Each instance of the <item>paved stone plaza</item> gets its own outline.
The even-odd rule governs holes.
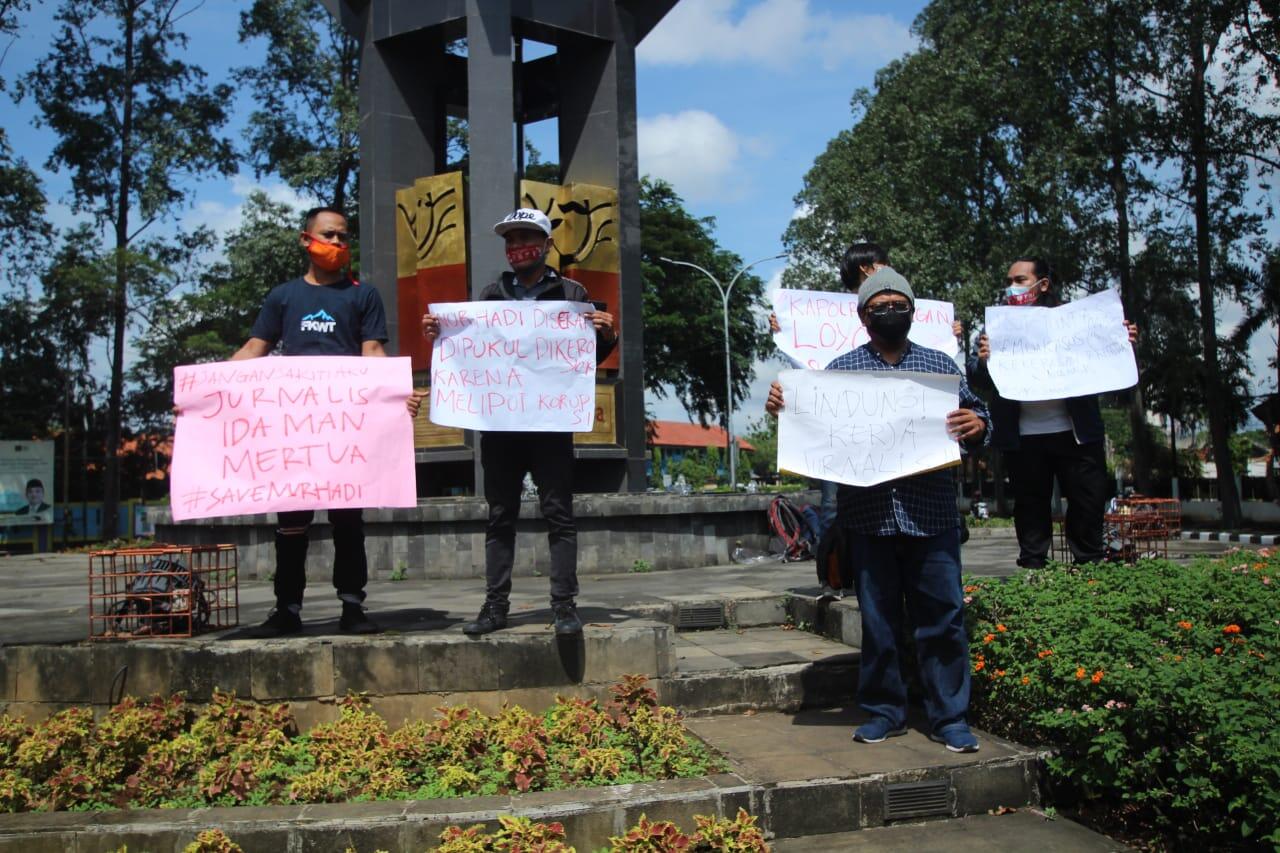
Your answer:
[[[582,574],[580,603],[585,621],[614,620],[626,613],[649,616],[654,609],[687,598],[724,597],[737,593],[814,595],[818,592],[813,562],[748,566],[731,565],[636,574],[616,569],[610,574]],[[76,642],[87,638],[87,556],[51,554],[0,557],[0,579],[7,591],[4,607],[0,607],[0,644]],[[370,580],[367,604],[371,616],[387,629],[403,632],[447,629],[473,617],[485,595],[482,578],[424,579],[422,566],[409,565],[406,581]],[[1017,547],[1011,529],[978,530],[961,551],[967,573],[985,576],[1007,576],[1016,570]],[[309,583],[303,617],[308,635],[336,634],[340,608],[329,584],[329,566],[320,559],[309,560]],[[539,577],[516,577],[511,604],[516,624],[549,620],[547,579]],[[242,579],[239,588],[241,626],[264,620],[273,603],[270,581]],[[1177,540],[1169,544],[1172,559],[1219,553],[1234,547],[1259,547],[1220,542]],[[630,567],[636,555],[621,553],[612,557],[618,566]],[[540,535],[533,544],[545,552],[545,539]]]

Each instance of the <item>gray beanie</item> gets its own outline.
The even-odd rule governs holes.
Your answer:
[[[859,288],[857,293],[859,309],[867,304],[871,298],[883,292],[899,293],[906,296],[914,307],[914,295],[910,285],[905,278],[890,267],[883,267],[865,280]]]

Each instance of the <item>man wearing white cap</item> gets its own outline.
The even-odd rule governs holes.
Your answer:
[[[543,517],[547,521],[551,566],[551,601],[556,634],[569,635],[582,632],[575,601],[578,592],[576,530],[572,507],[573,434],[564,432],[485,432],[481,437],[484,488],[489,510],[486,538],[486,599],[476,619],[462,628],[469,636],[489,633],[506,627],[515,547],[515,524],[518,518],[524,474],[531,473],[538,489]],[[494,232],[503,237],[511,270],[482,290],[479,300],[541,300],[590,301],[584,286],[561,275],[546,263],[552,244],[550,218],[538,209],[519,208],[494,226]],[[597,340],[597,364],[604,360],[618,343],[611,313],[598,310],[587,313],[595,328]],[[439,318],[427,313],[422,319],[423,335],[430,341],[439,335]]]

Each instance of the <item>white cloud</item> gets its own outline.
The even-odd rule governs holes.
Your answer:
[[[741,198],[745,193],[738,161],[747,145],[717,117],[703,110],[688,110],[679,113],[640,118],[638,122],[639,163],[641,172],[669,182],[687,201],[695,203],[715,198]]]
[[[255,191],[263,191],[271,201],[288,205],[299,214],[316,203],[299,194],[296,190],[279,181],[263,184],[251,180],[238,172],[231,180],[230,191],[237,201],[229,203],[223,201],[206,199],[198,202],[181,218],[181,226],[186,230],[192,230],[200,226],[206,226],[214,230],[220,237],[224,237],[239,226],[243,218],[244,201]]]
[[[849,63],[874,68],[917,47],[908,25],[888,15],[866,14],[835,15],[813,11],[808,0],[760,0],[739,11],[741,0],[685,0],[676,6],[639,46],[638,59],[649,64],[686,66],[702,62],[757,64],[776,69],[788,69],[816,58],[828,72]]]

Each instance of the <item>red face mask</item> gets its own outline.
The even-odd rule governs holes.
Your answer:
[[[340,271],[350,264],[350,250],[348,246],[331,244],[318,239],[312,235],[304,233],[308,241],[306,247],[311,262],[319,269],[330,272]]]
[[[1040,291],[1037,283],[1023,293],[1013,293],[1007,290],[1004,299],[1004,305],[1017,306],[1033,304],[1039,299]]]
[[[531,262],[541,260],[544,250],[544,246],[534,245],[527,245],[525,246],[519,246],[506,249],[506,256],[509,264],[514,268],[519,266],[523,266]]]

